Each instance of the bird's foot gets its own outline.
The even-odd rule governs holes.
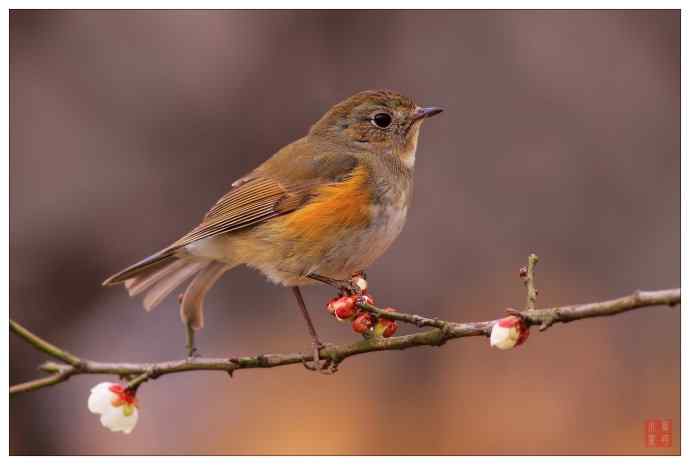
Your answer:
[[[354,274],[350,280],[339,280],[316,274],[309,274],[308,277],[336,288],[341,296],[360,296],[366,292],[367,287],[366,276],[363,271]]]
[[[303,366],[308,370],[317,372],[324,375],[332,375],[337,371],[338,365],[333,359],[329,357],[324,359],[320,358],[320,351],[326,347],[326,345],[318,341],[313,343],[313,352],[312,361],[303,361]]]

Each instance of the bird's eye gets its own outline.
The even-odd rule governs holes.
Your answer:
[[[385,128],[389,127],[392,122],[392,119],[390,115],[386,113],[377,113],[372,119],[372,124],[380,128],[386,129]]]

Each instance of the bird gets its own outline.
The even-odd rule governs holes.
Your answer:
[[[285,146],[251,172],[233,182],[228,192],[213,205],[197,226],[167,247],[106,279],[103,286],[124,284],[130,296],[144,295],[143,306],[148,311],[159,305],[164,298],[188,281],[186,289],[179,297],[181,318],[187,330],[187,347],[190,356],[195,355],[194,332],[204,325],[204,297],[225,272],[242,264],[259,271],[273,283],[291,288],[311,336],[315,364],[319,363],[319,352],[324,346],[317,334],[300,290],[302,286],[324,283],[352,293],[352,277],[363,272],[391,246],[403,228],[411,201],[416,153],[421,124],[427,119],[442,112],[443,108],[418,106],[410,98],[392,90],[366,90],[357,93],[331,107],[310,129],[307,135]]]

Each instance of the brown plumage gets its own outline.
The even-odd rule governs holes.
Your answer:
[[[145,294],[144,307],[150,311],[183,282],[192,279],[180,302],[183,322],[195,328],[203,326],[203,303],[205,294],[226,271],[241,264],[256,268],[273,281],[289,287],[316,283],[310,275],[323,276],[337,280],[345,280],[367,267],[386,250],[402,229],[412,191],[412,178],[419,128],[426,117],[438,113],[441,109],[417,107],[409,98],[390,91],[363,91],[334,106],[313,126],[307,136],[286,146],[253,171],[234,183],[231,188],[208,212],[198,226],[166,248],[107,279],[103,285],[125,284],[131,296]]]

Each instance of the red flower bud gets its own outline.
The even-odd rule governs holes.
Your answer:
[[[344,297],[335,298],[330,301],[327,306],[327,310],[339,320],[343,320],[351,318],[355,314],[356,310],[355,304],[356,298],[353,296],[342,296]]]
[[[369,313],[365,312],[359,312],[355,318],[352,323],[352,327],[355,332],[362,334],[368,331],[373,325],[373,318]]]
[[[516,345],[517,346],[523,344],[527,339],[529,335],[529,328],[521,319],[520,330],[520,334],[517,340]]]
[[[398,326],[397,322],[393,321],[387,326],[387,327],[383,334],[384,339],[392,336],[397,332]]]
[[[496,347],[503,350],[512,348],[522,344],[526,341],[529,335],[529,328],[522,318],[511,315],[500,320],[492,326],[491,339],[490,343],[492,347]]]
[[[334,315],[335,309],[335,303],[341,298],[337,297],[335,297],[330,300],[329,301],[326,306],[327,311],[332,315]]]
[[[360,301],[358,301],[362,304],[374,305],[374,300],[373,298],[370,294],[366,293],[365,293],[360,296]]]
[[[380,337],[388,338],[395,334],[398,328],[398,326],[395,321],[384,318],[379,318],[377,322],[374,330],[376,335]]]
[[[366,292],[368,287],[368,284],[362,273],[355,273],[352,277],[351,282],[360,289],[361,292]]]

